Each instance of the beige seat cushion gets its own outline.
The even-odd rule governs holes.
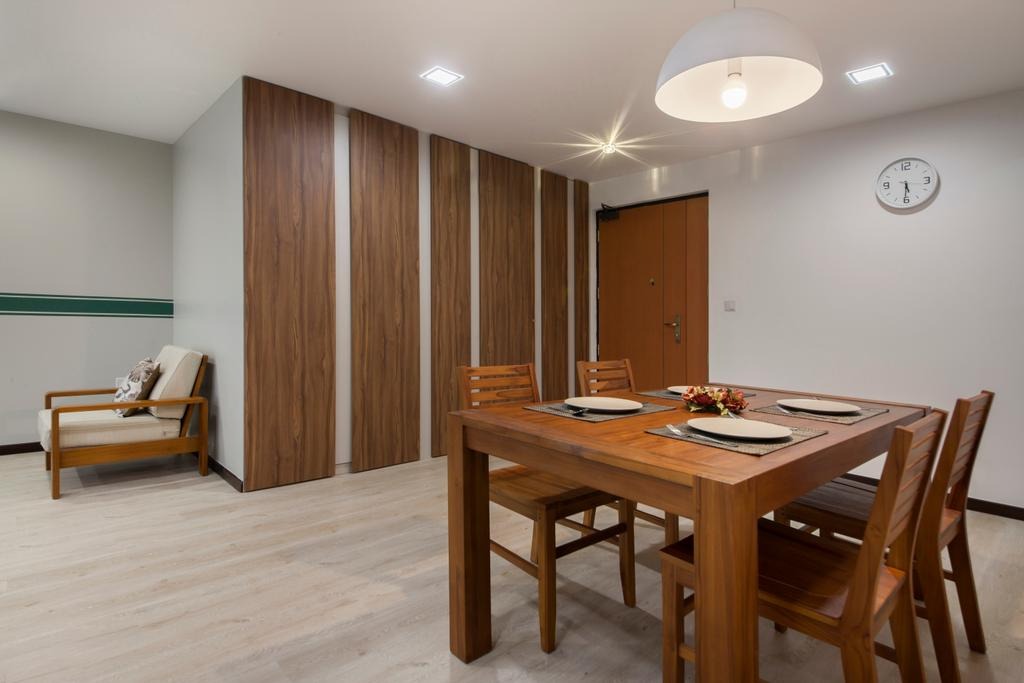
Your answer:
[[[162,348],[156,359],[160,369],[160,376],[150,392],[148,399],[153,400],[176,398],[183,398],[191,396],[196,377],[202,358],[202,354],[182,347],[169,345]],[[185,405],[171,406],[152,407],[148,409],[151,414],[159,418],[182,420],[186,409]]]
[[[181,421],[176,419],[160,419],[144,411],[127,417],[118,416],[113,410],[98,410],[60,414],[60,445],[62,449],[87,446],[93,446],[156,440],[177,437],[180,431]],[[37,425],[40,443],[45,451],[51,451],[51,410],[39,410]]]

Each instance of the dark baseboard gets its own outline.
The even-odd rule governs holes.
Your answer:
[[[973,498],[968,498],[967,505],[967,509],[970,510],[1007,518],[1024,521],[1024,508],[1016,506]],[[878,479],[861,475],[848,473],[842,477],[850,480],[873,485],[878,485]]]
[[[211,457],[209,460],[209,468],[223,479],[236,490],[239,492],[243,492],[243,483],[240,479],[218,462]]]
[[[22,443],[0,445],[0,456],[25,453],[40,452],[43,450],[39,442],[26,442]]]

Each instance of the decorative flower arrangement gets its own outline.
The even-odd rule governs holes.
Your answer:
[[[706,386],[691,386],[682,397],[691,412],[717,412],[724,416],[731,412],[740,412],[748,406],[742,391],[729,388]]]

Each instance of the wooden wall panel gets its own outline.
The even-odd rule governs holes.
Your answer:
[[[245,395],[245,490],[253,490],[334,475],[335,466],[335,332],[334,108],[333,103],[247,77],[243,86],[244,120],[243,167],[244,189]]]
[[[545,170],[541,172],[541,259],[542,347],[541,351],[542,367],[542,395],[545,401],[568,397],[568,180],[564,177]]]
[[[534,362],[534,169],[529,165],[480,150],[479,156],[480,256],[480,323],[481,363],[486,365]]]
[[[589,185],[585,181],[575,180],[573,192],[574,212],[574,316],[575,325],[574,334],[574,351],[576,360],[589,360],[589,196]]]
[[[457,367],[471,363],[470,290],[470,148],[466,145],[436,136],[431,136],[431,327],[431,394],[432,398],[431,452],[434,457],[446,454],[447,413],[458,408],[458,399],[455,391],[454,372]]]
[[[685,335],[687,339],[686,356],[686,384],[706,384],[709,380],[709,288],[709,271],[708,196],[690,198],[685,201],[686,219],[686,296]]]
[[[419,459],[419,406],[418,193],[418,131],[359,111],[350,112],[350,144],[352,324],[352,470],[360,471]]]

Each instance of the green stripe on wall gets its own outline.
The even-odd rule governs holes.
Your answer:
[[[0,315],[69,316],[96,317],[142,317],[169,318],[173,317],[173,300],[168,299],[57,295],[28,294],[20,293],[0,293]]]

